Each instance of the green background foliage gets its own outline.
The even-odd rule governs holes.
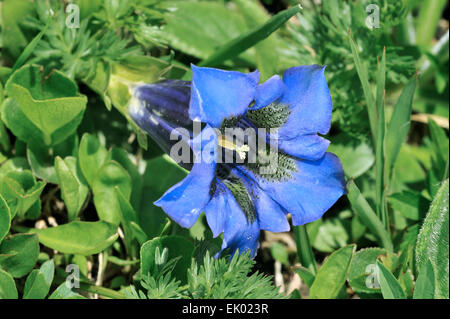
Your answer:
[[[449,261],[448,253],[449,139],[448,22],[442,24],[446,1],[385,0],[369,1],[326,0],[320,5],[305,0],[301,9],[295,1],[245,0],[185,1],[73,0],[80,12],[79,26],[72,28],[67,25],[77,21],[62,1],[2,0],[0,10],[0,298],[67,299],[90,298],[379,298],[449,298],[448,285]],[[309,64],[327,65],[325,73],[333,101],[332,128],[327,137],[331,142],[329,150],[339,156],[346,174],[348,192],[321,219],[283,234],[262,233],[257,257],[253,260],[246,254],[213,258],[220,249],[221,237],[213,238],[203,214],[191,229],[182,229],[152,203],[187,174],[131,121],[127,113],[130,82],[154,83],[161,79],[191,79],[190,63],[245,72],[260,69],[262,81],[290,67]],[[380,11],[379,28],[368,27],[367,5],[375,2]],[[76,265],[80,271],[80,289],[67,287],[68,265]]]

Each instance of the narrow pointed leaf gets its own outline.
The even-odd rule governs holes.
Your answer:
[[[429,258],[435,270],[435,277],[436,291],[435,298],[449,298],[449,221],[449,180],[447,179],[440,188],[431,205],[419,234],[416,247],[416,255],[417,269],[421,269]]]
[[[386,163],[386,177],[389,178],[401,147],[407,136],[410,126],[410,119],[414,94],[416,86],[417,79],[414,77],[406,86],[403,90],[394,108],[393,114],[387,127],[385,151]]]
[[[391,272],[379,261],[377,261],[378,270],[379,282],[381,289],[382,294],[384,299],[407,299],[401,286],[397,280]]]
[[[428,258],[426,262],[422,267],[419,273],[414,290],[413,299],[433,299],[435,291],[435,279],[433,265]]]
[[[393,251],[393,247],[391,239],[389,234],[386,230],[381,222],[367,201],[363,196],[356,185],[351,179],[347,185],[348,194],[348,198],[355,213],[360,217],[363,222],[380,241],[381,245],[389,251]]]
[[[233,58],[266,38],[278,29],[289,19],[300,11],[301,7],[298,5],[280,12],[268,20],[265,24],[237,38],[232,40],[220,48],[213,54],[205,60],[200,63],[199,66],[215,66],[228,59]]]

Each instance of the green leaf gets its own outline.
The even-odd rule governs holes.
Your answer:
[[[417,269],[421,269],[429,257],[435,271],[435,281],[436,289],[435,298],[449,298],[449,252],[448,248],[449,242],[449,180],[447,179],[441,186],[432,203],[419,234],[416,247],[416,255]]]
[[[34,175],[48,182],[53,184],[57,184],[58,180],[55,169],[54,165],[54,161],[50,155],[48,147],[36,146],[38,147],[27,147],[26,153],[28,161],[32,170]]]
[[[280,57],[276,49],[279,45],[279,40],[276,36],[276,33],[274,33],[255,45],[255,56],[256,66],[261,75],[260,81],[264,81],[277,73],[278,61]],[[240,12],[244,17],[248,28],[252,29],[264,24],[271,17],[264,8],[263,5],[256,1],[238,0],[232,0],[237,5]]]
[[[72,156],[76,156],[78,151],[78,134],[73,134],[60,143],[50,148],[40,145],[28,145],[26,151],[28,162],[35,176],[53,184],[59,184],[59,180],[57,174],[55,166],[55,160],[57,156],[63,157]]]
[[[345,226],[343,220],[336,218],[321,220],[320,226],[318,228],[317,233],[312,241],[312,244],[314,248],[322,252],[330,253],[338,249],[347,245],[349,240],[349,233]]]
[[[360,217],[358,215],[354,215],[351,221],[351,237],[353,242],[356,242],[361,238],[367,233],[367,226],[362,222]]]
[[[307,285],[310,289],[315,279],[315,275],[308,269],[302,266],[299,267],[299,268],[294,271],[300,276],[300,277],[306,285]]]
[[[316,222],[308,224],[308,228],[306,224],[304,225],[294,226],[294,236],[296,244],[297,251],[297,255],[299,259],[300,264],[311,271],[315,276],[317,272],[317,265],[312,247],[310,243],[310,238],[315,237],[311,233],[311,226],[322,222],[317,220]]]
[[[377,134],[376,139],[376,165],[375,169],[376,173],[376,211],[379,217],[385,226],[386,229],[389,229],[389,222],[387,212],[386,196],[385,191],[388,183],[384,173],[385,171],[385,165],[384,160],[385,156],[384,152],[385,148],[385,136],[386,132],[385,117],[385,92],[386,70],[386,50],[384,47],[381,62],[382,63],[378,63],[378,67],[376,91],[376,97],[377,121],[378,125],[376,130]]]
[[[10,137],[2,121],[0,119],[0,150],[7,152],[11,151],[11,144]],[[3,102],[3,88],[0,82],[0,107],[2,106]],[[2,159],[1,157],[0,163],[2,163],[5,161],[3,153],[0,152]]]
[[[55,268],[54,267],[54,260],[48,260],[43,264],[39,270],[37,269],[33,270],[28,276],[24,288],[23,299],[44,299],[49,292],[53,280]]]
[[[116,186],[115,191],[115,196],[118,201],[120,211],[121,223],[123,227],[124,233],[124,237],[125,245],[127,252],[131,252],[132,243],[133,239],[139,240],[141,231],[136,233],[135,227],[132,226],[132,223],[141,229],[138,225],[137,215],[133,208],[127,199],[123,195],[120,190]]]
[[[347,195],[353,209],[363,222],[380,241],[383,247],[389,251],[393,251],[393,247],[392,242],[390,236],[387,232],[383,225],[375,213],[372,209],[367,201],[360,192],[353,180],[350,180],[347,185],[348,195]]]
[[[119,266],[123,266],[134,265],[140,263],[140,261],[138,260],[124,260],[119,258],[115,256],[108,256],[108,261],[114,264]]]
[[[74,221],[60,226],[42,229],[32,229],[31,231],[39,235],[39,240],[43,245],[56,250],[62,253],[68,254],[91,255],[99,253],[111,245],[118,237],[117,226],[111,224],[103,221],[92,222]]]
[[[414,276],[411,270],[412,269],[406,269],[406,271],[405,272],[401,272],[398,278],[398,280],[404,291],[406,296],[408,299],[412,298],[414,287]]]
[[[186,176],[187,171],[178,166],[167,154],[153,159],[148,162],[143,178],[143,188],[142,193],[147,195],[142,197],[141,206],[140,210],[138,211],[140,223],[140,225],[150,239],[160,235],[162,230],[168,219],[167,216],[161,208],[154,205],[153,202],[160,198],[169,188],[179,182]]]
[[[94,196],[94,203],[100,219],[117,225],[120,223],[121,217],[120,205],[116,196],[115,190],[116,186],[126,200],[129,200],[131,193],[131,179],[128,173],[121,165],[114,161],[108,161],[101,167],[92,184],[92,189]]]
[[[112,148],[109,154],[109,158],[119,163],[128,173],[131,178],[132,184],[132,189],[130,197],[130,203],[133,205],[134,209],[138,211],[140,206],[140,202],[142,198],[142,189],[143,179],[136,166],[131,160],[128,153],[122,149],[118,148]]]
[[[330,299],[337,298],[346,281],[350,268],[354,254],[356,249],[356,245],[348,245],[334,252],[328,257],[320,268],[310,289],[310,299]]]
[[[356,253],[353,259],[348,277],[349,283],[353,290],[358,293],[381,293],[379,285],[377,275],[376,277],[377,271],[376,263],[378,257],[386,255],[386,250],[382,248],[365,248],[367,249],[362,249],[357,252]]]
[[[406,299],[404,292],[400,284],[391,272],[378,260],[377,262],[378,270],[378,278],[382,294],[384,299]]]
[[[74,133],[81,120],[86,106],[87,100],[86,96],[78,96],[78,92],[76,84],[62,73],[58,71],[54,71],[51,75],[45,77],[39,66],[33,65],[26,65],[15,72],[10,78],[6,84],[5,88],[9,97],[16,101],[19,108],[17,111],[21,116],[23,120],[24,116],[32,125],[42,133],[43,143],[47,145],[54,145],[61,142]],[[26,123],[20,122],[17,117],[9,117],[3,114],[5,124],[14,132],[19,127],[23,128]],[[26,136],[24,141],[28,142]],[[9,109],[7,113],[12,112]],[[24,138],[23,133],[21,137]]]
[[[39,245],[38,236],[34,234],[16,234],[4,239],[0,246],[0,267],[16,278],[21,278],[30,272],[35,265],[39,254]]]
[[[144,231],[138,224],[134,222],[130,222],[130,225],[134,235],[140,245],[141,245],[148,240],[148,236],[147,235]]]
[[[4,162],[0,167],[0,178],[1,178],[11,171],[23,171],[29,169],[30,169],[26,158],[22,157],[13,157]]]
[[[102,1],[100,0],[80,0],[78,2],[80,9],[80,15],[81,19],[86,18],[100,10],[102,6]]]
[[[53,184],[58,184],[59,181],[55,167],[55,158],[58,156],[62,157],[71,156],[76,156],[78,149],[78,134],[74,134],[65,139],[65,140],[50,148],[42,145],[28,145],[26,151],[28,162],[35,176]]]
[[[368,171],[373,165],[375,161],[375,157],[371,148],[368,144],[351,138],[348,135],[340,134],[335,138],[334,138],[327,151],[336,154],[339,158],[342,164],[347,177],[356,178]]]
[[[83,79],[83,82],[87,85],[100,96],[103,100],[108,110],[112,109],[111,108],[111,100],[106,94],[110,80],[111,68],[110,64],[102,61],[98,61],[96,65],[96,71],[88,78]]]
[[[403,216],[409,219],[413,220],[418,221],[424,218],[430,203],[429,200],[418,193],[410,191],[405,191],[400,193],[395,193],[389,196],[388,200],[393,209],[400,212]]]
[[[183,52],[201,59],[205,59],[216,51],[218,47],[239,36],[247,30],[244,19],[236,12],[229,9],[222,3],[204,2],[164,1],[164,7],[172,9],[165,16],[165,20],[166,24],[163,29],[163,35],[170,46]]]
[[[438,126],[434,120],[430,117],[428,121],[428,126],[429,126],[432,143],[433,152],[437,158],[437,163],[441,169],[444,169],[449,156],[449,140],[444,130]]]
[[[108,152],[95,136],[88,134],[84,134],[82,137],[79,148],[79,152],[78,157],[81,170],[88,183],[91,187],[98,172],[100,168],[104,163],[108,156]]]
[[[11,213],[9,207],[7,203],[1,194],[0,195],[0,243],[1,243],[3,239],[8,233],[10,228],[11,222]]]
[[[84,204],[88,195],[89,189],[80,169],[76,157],[67,157],[63,160],[61,157],[56,157],[55,162],[55,168],[61,190],[61,195],[65,203],[68,213],[69,221],[74,221]]]
[[[0,299],[18,299],[18,294],[14,279],[13,278],[10,274],[1,269],[0,270]]]
[[[49,299],[86,299],[86,298],[72,291],[72,289],[68,287],[67,283],[65,282],[56,288],[53,292],[49,297]]]
[[[11,71],[11,74],[15,72],[17,69],[21,67],[30,56],[33,52],[41,39],[46,32],[52,20],[52,16],[50,14],[49,17],[45,26],[27,45],[15,62]]]
[[[300,12],[301,6],[299,5],[282,11],[273,16],[264,24],[228,42],[215,51],[211,56],[199,63],[199,66],[215,66],[228,59],[232,59],[259,42],[263,40],[278,29],[294,15]]]
[[[415,284],[413,299],[434,299],[435,289],[435,279],[433,266],[430,260],[428,258],[420,270],[419,275],[416,281],[416,286]]]
[[[0,20],[2,28],[2,50],[6,51],[11,58],[17,58],[28,43],[28,40],[21,27],[21,24],[23,17],[33,15],[35,8],[34,4],[32,2],[26,1],[4,0],[2,4],[1,13],[1,18]]]
[[[428,49],[431,44],[433,40],[441,17],[445,8],[448,4],[448,2],[444,0],[438,0],[434,1],[421,3],[419,14],[416,21],[417,25],[416,29],[416,43],[424,50]]]
[[[16,214],[21,217],[24,217],[25,213],[35,204],[35,202],[40,200],[40,196],[46,184],[47,183],[41,181],[37,182],[31,171],[27,170],[23,171],[11,171],[4,176],[0,182],[0,192],[10,208],[11,220]]]
[[[3,102],[1,109],[1,116],[4,123],[13,133],[19,140],[27,143],[31,145],[40,146],[40,145],[44,146],[44,136],[42,132],[29,120],[21,110],[17,101],[13,99],[9,98]]]
[[[166,262],[174,258],[181,257],[177,262],[172,274],[183,283],[187,283],[187,270],[190,266],[194,249],[194,245],[184,237],[178,236],[165,236],[163,237],[158,237],[144,243],[141,248],[141,272],[143,275],[150,274],[150,275],[155,274],[157,267],[160,267],[164,265],[157,265],[155,258],[156,247],[158,247],[161,254],[166,247],[167,249],[168,253]]]
[[[288,252],[286,246],[278,242],[274,242],[271,246],[270,249],[272,257],[277,261],[278,261],[285,265],[289,266],[289,259]]]
[[[432,164],[431,169],[428,175],[429,189],[431,196],[433,196],[437,193],[440,182],[447,178],[448,178],[449,164],[449,141],[447,136],[444,130],[437,125],[430,117],[428,122],[431,136],[432,159],[431,158]]]
[[[413,147],[408,144],[403,143],[401,147],[396,161],[393,170],[393,174],[395,177],[392,181],[393,184],[398,183],[398,184],[411,183],[422,182],[426,177],[425,171],[422,167],[417,155],[417,147]]]
[[[416,86],[417,79],[413,78],[406,86],[403,90],[396,104],[391,118],[387,127],[385,139],[385,161],[386,177],[389,178],[402,145],[406,138],[410,127],[410,119],[414,94]]]
[[[370,85],[367,72],[367,66],[363,65],[361,61],[358,53],[358,49],[352,37],[351,33],[349,28],[348,32],[350,45],[353,57],[358,75],[362,86],[363,92],[365,97],[372,137],[375,145],[376,145],[378,121],[377,122],[378,117],[377,114],[376,103]]]

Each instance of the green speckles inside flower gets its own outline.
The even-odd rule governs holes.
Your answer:
[[[290,113],[288,105],[273,103],[265,107],[257,110],[250,110],[246,115],[255,126],[259,128],[264,128],[268,130],[271,128],[278,128],[284,125],[288,118]]]

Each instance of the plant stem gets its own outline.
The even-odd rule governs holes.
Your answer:
[[[423,1],[421,5],[417,23],[416,34],[417,43],[422,49],[427,50],[430,46],[435,34],[438,24],[440,18],[447,2],[446,0],[431,0],[427,1]]]
[[[127,298],[121,293],[114,290],[103,287],[93,285],[88,283],[80,282],[80,288],[77,289],[79,289],[88,292],[100,295],[108,298],[115,299],[123,299]]]
[[[389,232],[389,222],[386,199],[386,189],[388,185],[388,179],[385,178],[385,135],[386,131],[385,108],[385,86],[386,64],[386,49],[384,47],[381,61],[378,61],[378,65],[377,84],[376,93],[377,123],[377,136],[373,138],[376,140],[375,150],[376,152],[376,209],[377,215],[384,225],[387,231]]]
[[[300,226],[294,226],[294,232],[298,255],[301,263],[304,267],[308,269],[315,275],[317,272],[317,267],[312,248],[310,244],[309,239],[307,232],[306,225],[302,225]]]

